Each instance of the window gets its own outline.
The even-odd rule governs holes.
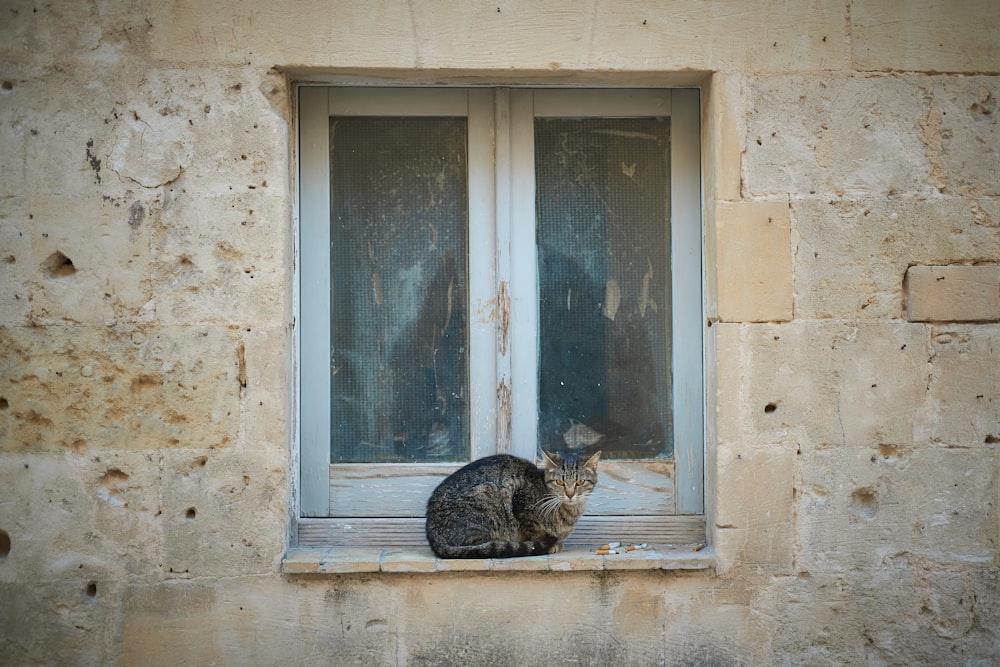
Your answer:
[[[348,88],[300,87],[299,356],[300,544],[424,544],[422,511],[428,494],[443,477],[470,460],[502,451],[537,460],[538,448],[587,453],[602,449],[601,480],[570,542],[597,542],[609,538],[680,544],[703,539],[703,428],[701,235],[698,92],[693,90],[611,90],[500,88]]]

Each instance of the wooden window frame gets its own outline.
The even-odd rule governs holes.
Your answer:
[[[670,156],[674,452],[669,473],[673,483],[670,512],[659,507],[634,515],[624,505],[616,516],[584,516],[570,540],[599,542],[603,536],[663,543],[697,542],[704,538],[704,343],[699,91],[695,89],[424,88],[303,86],[298,87],[299,152],[298,167],[299,197],[296,266],[298,477],[296,524],[298,545],[423,545],[423,519],[412,512],[372,512],[364,507],[369,498],[400,506],[412,506],[412,494],[427,494],[434,484],[461,464],[339,464],[334,475],[330,459],[329,368],[315,360],[329,358],[330,217],[329,118],[336,115],[411,116],[464,116],[468,117],[469,257],[490,258],[489,266],[471,265],[468,273],[471,459],[503,451],[534,460],[537,435],[537,270],[535,249],[534,120],[539,117],[671,117]],[[651,462],[602,462],[607,483],[614,483],[621,498],[638,497],[657,482],[648,478]]]

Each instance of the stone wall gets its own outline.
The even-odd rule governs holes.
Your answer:
[[[4,0],[0,6],[0,664],[445,664],[908,664],[987,665],[1000,661],[1000,113],[1000,4],[986,0],[945,3],[896,0],[725,2],[297,2],[37,2]],[[294,82],[333,79],[505,84],[694,85],[702,87],[709,393],[707,452],[709,544],[718,565],[712,572],[462,573],[325,576],[281,575],[294,505],[293,413]]]

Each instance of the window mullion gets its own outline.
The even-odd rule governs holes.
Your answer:
[[[510,161],[508,169],[511,177],[510,218],[510,301],[511,395],[512,453],[528,459],[535,458],[537,445],[538,411],[538,335],[539,331],[535,193],[534,120],[534,91],[520,88],[510,93]]]
[[[498,372],[498,357],[495,353],[498,330],[497,318],[487,316],[494,302],[498,271],[498,251],[496,198],[497,182],[494,154],[495,109],[493,90],[478,89],[469,91],[468,144],[469,186],[469,333],[470,352],[469,356],[471,425],[471,458],[477,459],[495,452],[498,433],[497,425],[496,394],[492,389]]]
[[[510,104],[511,89],[501,88],[495,91],[496,146],[495,150],[496,198],[496,250],[495,319],[497,326],[496,365],[496,452],[509,454],[512,450],[512,417],[511,410],[512,388],[512,362],[510,340],[511,309],[510,304],[512,211],[512,182]]]

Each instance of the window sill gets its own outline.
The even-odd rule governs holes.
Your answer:
[[[621,554],[601,555],[579,548],[571,548],[559,553],[543,556],[501,559],[439,559],[427,547],[297,547],[289,550],[281,565],[281,572],[286,575],[315,574],[475,572],[529,571],[534,572],[603,571],[624,570],[713,570],[716,564],[714,551],[708,548],[702,549],[692,545],[654,545],[643,549]]]

